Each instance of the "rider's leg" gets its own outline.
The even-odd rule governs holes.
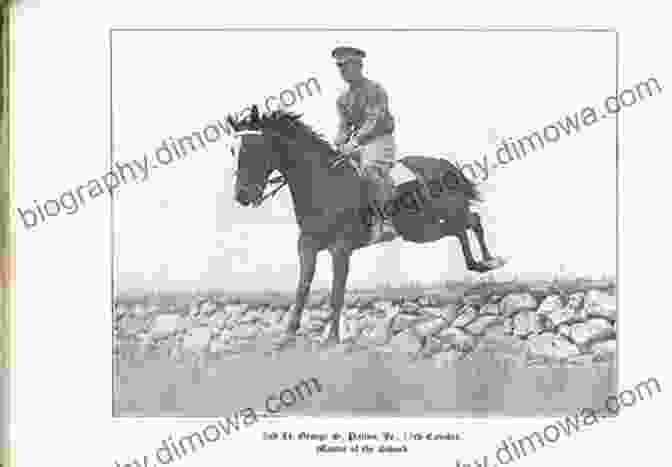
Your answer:
[[[378,138],[363,146],[360,151],[363,172],[365,177],[371,181],[373,191],[372,196],[378,206],[384,212],[385,203],[392,198],[394,191],[394,184],[389,174],[394,158],[395,151],[394,140],[391,134]],[[397,235],[390,220],[384,217],[381,219],[376,219],[376,223],[372,229],[372,243],[393,238]]]

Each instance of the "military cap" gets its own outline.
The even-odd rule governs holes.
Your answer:
[[[354,60],[361,61],[366,55],[364,51],[358,48],[343,46],[335,48],[332,52],[332,56],[336,61],[339,64]]]

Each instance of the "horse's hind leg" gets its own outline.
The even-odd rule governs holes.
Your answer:
[[[469,226],[474,232],[476,236],[482,253],[482,257],[485,262],[495,260],[495,259],[491,254],[487,246],[485,239],[484,229],[482,225],[480,215],[474,212],[469,212],[469,221],[468,219]]]
[[[312,284],[316,266],[317,249],[308,238],[300,237],[298,243],[298,248],[300,263],[300,276],[296,293],[295,307],[292,313],[288,326],[288,334],[295,335],[300,326],[303,309]]]
[[[484,231],[479,214],[471,212],[469,214],[469,226],[476,234],[482,254],[483,259],[482,264],[484,264],[487,270],[491,270],[499,268],[506,264],[506,259],[493,256],[486,245]]]
[[[489,269],[481,262],[476,261],[473,256],[470,246],[468,236],[466,230],[465,230],[455,234],[457,236],[461,246],[467,269],[471,271],[484,272]]]

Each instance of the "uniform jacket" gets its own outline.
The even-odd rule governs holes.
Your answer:
[[[337,98],[337,107],[339,118],[339,134],[351,134],[356,137],[359,144],[365,144],[382,135],[393,133],[395,126],[394,119],[389,110],[388,96],[383,87],[377,82],[364,78],[363,82],[355,87],[351,87]]]

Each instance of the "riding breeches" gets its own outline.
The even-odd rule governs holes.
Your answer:
[[[375,200],[381,205],[392,196],[394,189],[394,183],[390,175],[390,171],[395,161],[397,148],[393,134],[386,134],[375,139],[360,147],[361,163],[362,170],[366,178],[372,182],[373,194]]]

